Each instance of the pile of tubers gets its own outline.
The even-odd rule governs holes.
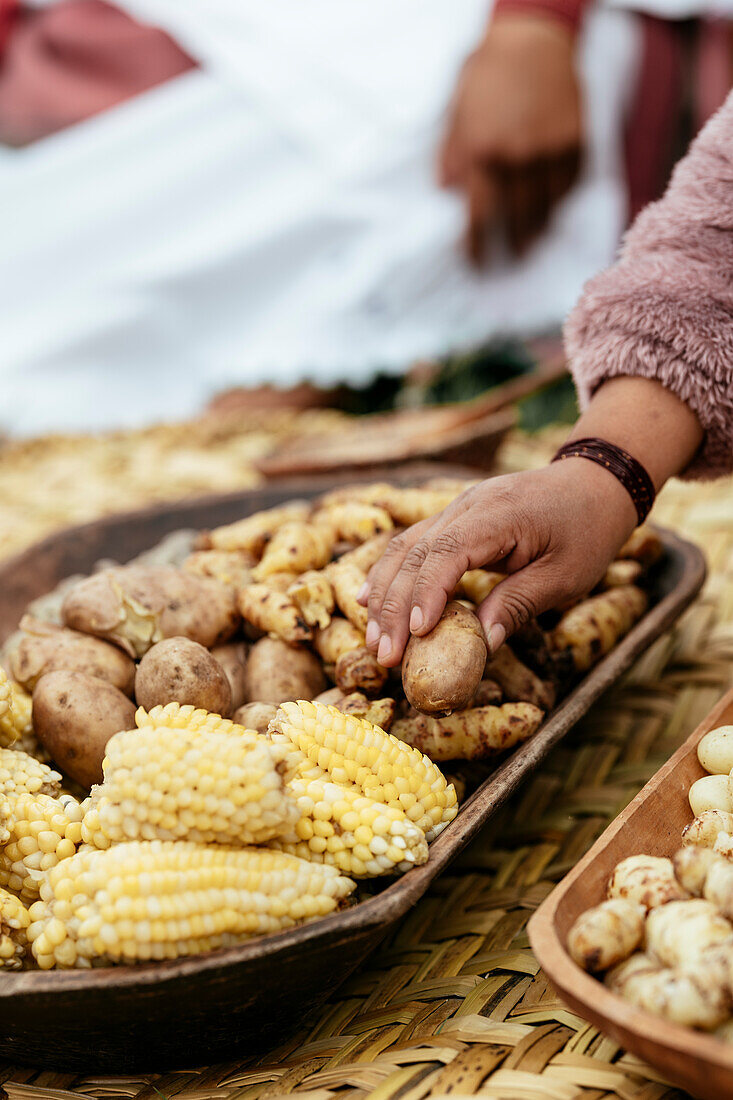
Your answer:
[[[25,615],[2,660],[19,691],[32,696],[32,738],[65,774],[86,788],[101,780],[105,745],[114,733],[134,727],[135,710],[176,703],[203,709],[264,733],[282,702],[315,699],[376,724],[437,761],[486,759],[531,737],[570,682],[611,649],[645,611],[648,598],[639,583],[661,553],[660,539],[647,527],[636,531],[593,594],[559,614],[529,624],[490,658],[475,608],[502,579],[501,573],[475,568],[462,577],[438,625],[428,636],[410,639],[400,670],[384,669],[365,645],[367,613],[355,596],[394,533],[443,509],[471,483],[441,479],[414,489],[379,483],[340,488],[312,501],[292,501],[199,535],[196,545],[178,565],[138,562],[104,569],[68,587],[56,622]]]
[[[602,977],[608,988],[640,1008],[675,1023],[713,1033],[726,1041],[733,1036],[733,725],[710,730],[698,743],[698,759],[708,774],[695,782],[688,792],[694,819],[682,829],[681,846],[671,858],[639,854],[618,863],[608,883],[606,900],[580,915],[568,934],[568,951],[579,966]]]

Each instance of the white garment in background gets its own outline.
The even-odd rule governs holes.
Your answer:
[[[523,261],[498,260],[481,276],[468,269],[459,250],[464,214],[461,199],[434,186],[435,152],[456,73],[487,20],[486,0],[122,0],[129,12],[167,28],[204,66],[112,110],[20,151],[0,151],[0,425],[26,433],[48,428],[99,428],[191,414],[211,392],[232,384],[365,381],[376,368],[399,371],[416,358],[474,345],[496,334],[529,333],[560,322],[586,279],[612,259],[624,217],[619,145],[624,98],[633,84],[638,43],[633,18],[622,11],[596,10],[587,21],[581,55],[592,141],[585,177],[556,213],[551,230]]]

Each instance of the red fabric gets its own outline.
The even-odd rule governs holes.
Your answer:
[[[642,32],[642,46],[638,80],[626,125],[625,146],[625,166],[629,197],[629,219],[633,219],[646,204],[658,198],[666,182],[673,160],[673,145],[683,100],[685,52],[681,25],[644,15],[640,17]]]
[[[584,10],[588,7],[591,0],[497,0],[494,9],[494,15],[518,13],[533,13],[554,16],[575,31],[579,29]]]
[[[140,23],[104,0],[64,0],[45,9],[23,9],[17,17],[0,66],[0,142],[21,146],[89,117],[194,67],[196,63],[163,31]]]
[[[11,28],[19,11],[19,5],[18,0],[0,0],[0,59],[9,38]]]

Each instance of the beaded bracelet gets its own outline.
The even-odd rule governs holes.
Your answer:
[[[580,457],[588,459],[604,467],[618,479],[630,495],[636,509],[639,524],[643,523],[651,510],[655,497],[655,489],[651,478],[645,467],[621,447],[598,438],[586,438],[569,442],[559,449],[552,460],[553,462],[572,457]]]

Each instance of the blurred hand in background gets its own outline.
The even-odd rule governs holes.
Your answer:
[[[483,261],[489,232],[501,225],[514,252],[521,254],[544,229],[554,207],[572,186],[579,171],[582,141],[581,92],[575,69],[575,33],[555,16],[515,12],[496,15],[480,45],[464,64],[452,105],[450,119],[439,155],[439,180],[443,186],[460,189],[466,201],[466,253],[475,264]]]

